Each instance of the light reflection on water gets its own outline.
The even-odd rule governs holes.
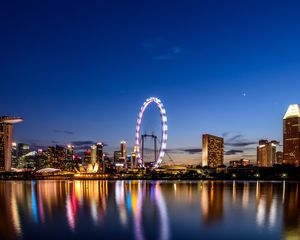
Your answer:
[[[300,239],[300,200],[299,183],[266,182],[178,181],[38,181],[0,181],[0,239],[31,239],[41,237],[45,239],[57,238],[61,239],[88,238],[115,239],[134,239],[138,240],[155,239],[167,240],[172,239],[225,239],[251,239],[256,238],[293,240]]]

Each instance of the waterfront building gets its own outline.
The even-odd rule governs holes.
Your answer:
[[[204,134],[202,140],[203,149],[202,154],[202,167],[206,166],[210,167],[215,168],[221,165],[223,165],[224,157],[224,139],[220,137],[215,136],[208,134]]]
[[[261,140],[259,141],[259,145],[257,148],[257,166],[260,167],[273,167],[274,164],[276,164],[276,146],[280,143],[274,140],[269,142],[268,140]]]
[[[17,150],[17,144],[18,143],[14,142],[12,144],[12,167],[15,168],[18,166]]]
[[[119,162],[122,158],[122,152],[120,151],[114,151],[114,161],[115,163]]]
[[[69,161],[73,160],[74,152],[74,146],[70,144],[66,146],[68,147],[67,148],[66,159]]]
[[[91,148],[91,164],[95,164],[97,160],[97,149],[96,145],[92,145]]]
[[[292,104],[294,105],[290,105],[283,119],[283,163],[286,164],[291,164],[296,166],[300,166],[300,109],[298,104]]]
[[[87,164],[91,163],[91,149],[86,149],[86,151],[84,153],[84,163]]]
[[[73,170],[75,165],[74,158],[75,158],[74,151],[74,146],[70,144],[68,146],[67,144],[66,154],[66,158],[65,169],[69,171],[72,171]]]
[[[126,157],[126,141],[122,141],[121,140],[120,145],[121,159],[123,160],[124,159],[125,161]]]
[[[100,142],[99,141],[96,145],[97,153],[97,162],[103,162],[103,144]]]
[[[23,121],[23,119],[15,117],[11,117],[3,116],[4,117],[0,117],[0,171],[9,171],[11,170],[12,158],[12,142],[13,128],[13,124],[18,123]]]
[[[49,146],[47,149],[47,155],[46,153],[47,157],[48,163],[50,166],[53,166],[55,162],[55,147],[53,146]]]
[[[55,151],[55,162],[54,166],[55,168],[64,169],[65,167],[66,153],[66,149],[64,147],[57,145],[56,144]]]
[[[136,152],[132,152],[131,155],[131,169],[138,167],[137,166],[137,157]]]

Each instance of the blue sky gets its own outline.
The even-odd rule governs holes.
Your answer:
[[[0,47],[0,77],[4,91],[0,95],[1,114],[21,116],[26,120],[15,128],[15,141],[28,142],[34,145],[64,144],[74,141],[102,141],[107,143],[108,152],[117,149],[119,141],[124,139],[133,146],[136,120],[139,109],[146,98],[157,95],[163,102],[168,115],[170,156],[179,162],[200,162],[201,155],[194,150],[201,148],[201,134],[206,133],[224,136],[228,154],[225,159],[237,159],[245,156],[254,159],[255,142],[262,138],[282,140],[282,118],[289,104],[300,103],[299,89],[300,85],[300,18],[298,1],[88,1],[9,1],[0,5],[0,26],[1,30]],[[154,110],[149,119],[157,117]]]

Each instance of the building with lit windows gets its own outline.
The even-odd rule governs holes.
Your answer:
[[[202,153],[202,167],[206,166],[210,167],[215,168],[221,165],[223,165],[224,157],[224,140],[223,138],[207,134],[204,134],[202,140],[202,144],[203,148]]]
[[[122,161],[123,164],[122,157],[122,152],[120,151],[114,151],[114,158],[113,158],[115,163],[118,163]]]
[[[257,148],[257,166],[262,167],[273,167],[274,164],[276,164],[276,148],[279,143],[280,142],[274,141],[274,140],[270,142],[267,140],[261,140],[259,141],[259,145]]]
[[[74,146],[70,144],[68,145],[67,146],[67,151],[66,156],[67,160],[71,160],[69,161],[73,160],[74,152]]]
[[[55,161],[55,147],[53,146],[49,146],[47,149],[47,154],[46,152],[48,163],[50,166],[54,166],[53,165]]]
[[[17,144],[18,143],[14,142],[12,144],[12,167],[15,168],[18,166],[17,150]]]
[[[3,116],[4,117],[0,117],[0,171],[9,171],[11,170],[12,158],[12,142],[13,128],[13,124],[18,123],[23,121],[24,120],[20,118]]]
[[[103,162],[103,144],[100,142],[99,141],[96,145],[97,157],[97,162]]]
[[[88,164],[91,163],[91,149],[87,149],[84,153],[84,163]]]
[[[286,164],[291,164],[296,166],[300,166],[300,109],[298,104],[292,104],[294,105],[290,105],[283,119],[283,163]]]
[[[66,149],[64,147],[57,145],[56,144],[55,151],[55,161],[54,166],[55,168],[59,168],[61,169],[65,168],[66,153]]]
[[[121,158],[125,160],[126,158],[126,141],[122,141],[121,140],[120,145]]]
[[[91,148],[91,164],[95,164],[97,160],[97,149],[96,145],[92,145]]]

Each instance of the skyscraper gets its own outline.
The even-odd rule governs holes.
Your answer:
[[[53,146],[49,146],[47,150],[47,158],[49,166],[54,167],[56,162],[55,153],[55,147]]]
[[[296,166],[300,166],[300,109],[297,103],[292,105],[290,105],[283,119],[283,163],[286,164],[292,164]]]
[[[126,160],[126,141],[121,141],[120,143],[120,147],[121,155],[122,159]]]
[[[91,163],[91,149],[87,149],[84,153],[84,163],[89,164]]]
[[[18,143],[14,142],[12,144],[12,167],[16,168],[18,166],[17,151],[17,144]]]
[[[24,121],[20,118],[3,116],[4,117],[0,117],[0,171],[9,171],[11,170],[12,156],[12,140],[13,128],[13,124]]]
[[[72,161],[73,160],[74,150],[74,146],[70,144],[68,145],[67,146],[67,151],[66,158],[68,161]]]
[[[103,144],[100,142],[99,141],[96,145],[97,151],[97,162],[103,162]]]
[[[64,147],[57,145],[56,144],[55,151],[55,160],[54,167],[57,168],[64,169],[65,167],[66,153],[66,149]]]
[[[257,165],[260,167],[272,167],[275,163],[276,165],[276,146],[280,143],[274,140],[270,142],[267,140],[261,140],[259,141],[259,145],[257,148]]]
[[[224,140],[223,138],[207,134],[204,134],[202,140],[203,149],[202,152],[202,166],[207,166],[212,167],[214,168],[220,166],[218,165],[223,165],[224,155]]]
[[[70,171],[72,171],[74,168],[76,164],[75,163],[74,158],[75,160],[74,150],[74,146],[70,144],[68,144],[67,147],[66,151],[66,155],[65,170]]]
[[[97,159],[97,149],[96,145],[92,145],[91,148],[91,163],[94,164],[96,163]]]

